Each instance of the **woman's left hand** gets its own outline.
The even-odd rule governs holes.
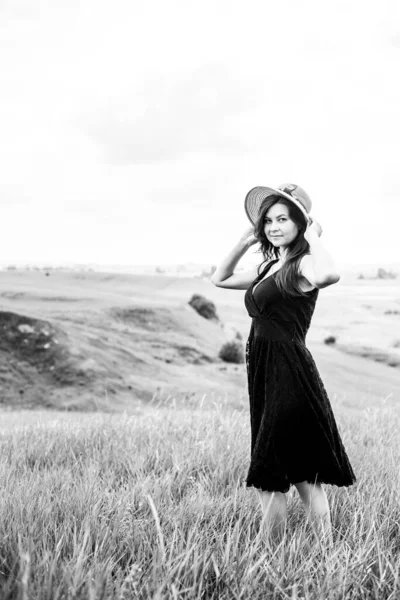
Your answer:
[[[313,235],[315,232],[319,238],[320,237],[323,231],[321,225],[314,219],[310,217],[309,218],[306,230],[304,234],[305,239],[308,240],[308,238],[309,234]]]

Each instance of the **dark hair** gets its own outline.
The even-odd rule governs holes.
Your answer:
[[[272,195],[265,199],[261,204],[257,220],[254,226],[254,232],[256,237],[261,244],[259,252],[263,255],[264,259],[258,268],[259,275],[263,264],[279,257],[279,251],[267,238],[264,231],[264,225],[265,215],[272,206],[278,203],[285,205],[288,209],[289,217],[297,226],[299,231],[296,237],[287,248],[287,257],[283,265],[276,273],[275,279],[277,286],[285,297],[292,297],[305,296],[307,293],[302,291],[299,286],[299,273],[298,269],[301,258],[305,255],[309,253],[309,244],[303,235],[306,229],[307,225],[305,217],[299,208],[289,200],[279,195]]]

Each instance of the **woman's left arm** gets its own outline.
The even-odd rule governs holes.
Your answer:
[[[318,288],[323,288],[338,282],[340,277],[332,257],[326,249],[320,239],[322,229],[318,222],[313,221],[307,228],[304,234],[305,239],[308,241],[310,248],[310,254],[304,256],[300,262],[299,268],[300,274],[304,277],[313,285]]]

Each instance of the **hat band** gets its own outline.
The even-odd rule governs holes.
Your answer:
[[[297,195],[292,192],[299,186],[292,184],[290,186],[286,186],[282,191],[293,197],[296,200],[301,203],[302,206],[307,210],[301,198]]]
[[[291,185],[285,187],[285,188],[281,190],[291,195],[291,192],[297,188],[297,186],[293,184],[289,184]]]

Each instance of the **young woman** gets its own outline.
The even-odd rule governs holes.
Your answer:
[[[246,195],[245,210],[252,225],[214,272],[212,282],[219,287],[245,290],[245,305],[252,322],[246,346],[246,360],[250,406],[251,440],[251,459],[245,486],[257,488],[269,531],[275,536],[282,533],[286,525],[287,507],[285,495],[293,484],[296,488],[317,532],[332,541],[330,510],[323,483],[345,486],[353,484],[356,479],[342,442],[327,394],[313,358],[305,344],[305,337],[311,321],[320,289],[338,282],[340,277],[332,259],[320,239],[323,228],[309,216],[312,201],[303,189],[293,184],[285,184],[277,188],[255,187]],[[235,267],[248,248],[259,241],[264,262],[250,271],[235,273]]]

